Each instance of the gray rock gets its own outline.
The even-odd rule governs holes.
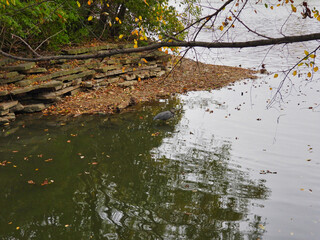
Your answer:
[[[19,112],[23,110],[24,108],[24,106],[20,103],[17,104],[17,105],[9,109],[9,111],[10,113]]]
[[[4,102],[0,103],[0,109],[1,111],[9,109],[17,105],[18,103],[18,101],[11,101],[9,102]]]
[[[38,112],[41,111],[46,108],[44,104],[42,103],[38,103],[40,104],[36,104],[24,105],[23,113],[24,112],[30,113],[34,112]]]
[[[0,110],[0,116],[4,116],[8,114],[9,113],[9,109],[5,109],[7,110]]]
[[[135,85],[139,82],[137,81],[124,81],[126,82],[118,83],[118,86],[123,87],[127,87]]]
[[[0,68],[1,70],[10,71],[23,71],[28,70],[32,68],[36,65],[34,62],[26,62],[28,63],[24,63],[16,65],[7,66],[3,66]]]

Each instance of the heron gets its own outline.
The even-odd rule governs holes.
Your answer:
[[[168,111],[161,112],[156,115],[153,119],[154,120],[161,120],[165,121],[169,119],[174,117],[176,109],[173,108]]]

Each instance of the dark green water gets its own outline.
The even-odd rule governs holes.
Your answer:
[[[269,193],[263,182],[250,180],[246,172],[229,164],[231,143],[209,139],[209,148],[197,144],[191,145],[184,139],[176,140],[174,136],[181,131],[176,129],[176,125],[181,119],[181,113],[173,120],[167,124],[154,123],[151,118],[163,105],[156,108],[151,106],[144,107],[139,111],[111,117],[101,116],[89,116],[66,121],[62,119],[38,119],[34,116],[19,120],[10,127],[3,130],[0,140],[0,161],[6,166],[0,166],[0,239],[244,239],[256,239],[264,235],[261,226],[265,225],[259,216],[249,212],[253,199],[266,199]],[[188,152],[176,150],[159,150],[160,145],[169,141],[176,141],[172,147],[188,145]],[[170,102],[172,107],[178,102]],[[31,179],[35,184],[28,183]]]

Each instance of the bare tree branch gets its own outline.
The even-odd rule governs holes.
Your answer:
[[[40,55],[36,52],[37,51],[33,49],[25,40],[18,36],[14,34],[10,34],[13,36],[11,37],[16,37],[17,38],[25,44],[30,50],[30,51],[38,57],[40,57]]]
[[[135,48],[130,48],[114,49],[105,51],[98,53],[93,54],[73,55],[63,55],[47,56],[32,58],[21,57],[10,54],[0,50],[0,54],[6,57],[12,58],[17,60],[28,61],[46,61],[50,60],[71,59],[82,59],[99,58],[103,58],[115,55],[122,54],[126,54],[138,52],[148,51],[158,49],[164,47],[194,47],[217,48],[245,48],[263,46],[283,44],[287,44],[297,42],[301,42],[315,40],[320,40],[320,33],[316,33],[312,34],[293,36],[288,36],[280,38],[264,39],[250,41],[240,42],[210,42],[192,41],[188,42],[184,41],[180,42],[164,42],[156,43],[146,46]]]

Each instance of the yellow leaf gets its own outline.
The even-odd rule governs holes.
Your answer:
[[[224,28],[225,27],[221,26],[218,28],[222,31]]]
[[[140,59],[146,63],[148,63],[148,61],[144,58]]]
[[[119,21],[119,18],[117,17],[114,19],[117,21]]]
[[[142,17],[140,15],[139,18],[140,22],[142,19]]]
[[[20,228],[21,227],[16,227],[16,230],[19,230]]]
[[[298,64],[298,66],[302,66],[304,64],[302,62]]]
[[[135,43],[134,48],[138,48],[138,45],[136,44]]]
[[[111,21],[109,21],[109,25],[111,28],[112,24]]]
[[[90,5],[91,5],[92,1],[91,3],[91,0],[88,0],[87,4]]]
[[[94,16],[89,16],[88,19],[88,21],[92,21],[93,17]]]
[[[309,52],[305,50],[304,51],[305,55],[309,55]]]
[[[316,56],[315,54],[312,54],[308,57],[313,58],[317,57]]]
[[[81,7],[81,3],[80,5],[79,1],[76,2],[79,8]]]
[[[311,76],[311,72],[308,72],[307,76],[310,78]]]
[[[137,18],[135,18],[135,22],[138,22],[140,20]]]
[[[278,76],[278,74],[276,74],[275,73],[274,78],[277,78]]]
[[[297,71],[296,70],[293,72],[293,76],[296,76],[297,75]]]
[[[314,72],[317,72],[318,71],[318,67],[317,66],[314,68]]]
[[[320,21],[320,14],[317,18],[318,21]]]
[[[119,24],[122,24],[122,22],[119,18]]]
[[[298,10],[296,8],[292,3],[291,7],[293,12],[296,12]]]
[[[119,34],[119,39],[122,39],[123,38],[123,34],[121,34],[120,36]]]
[[[146,0],[144,0],[145,4],[149,6],[149,5]]]

